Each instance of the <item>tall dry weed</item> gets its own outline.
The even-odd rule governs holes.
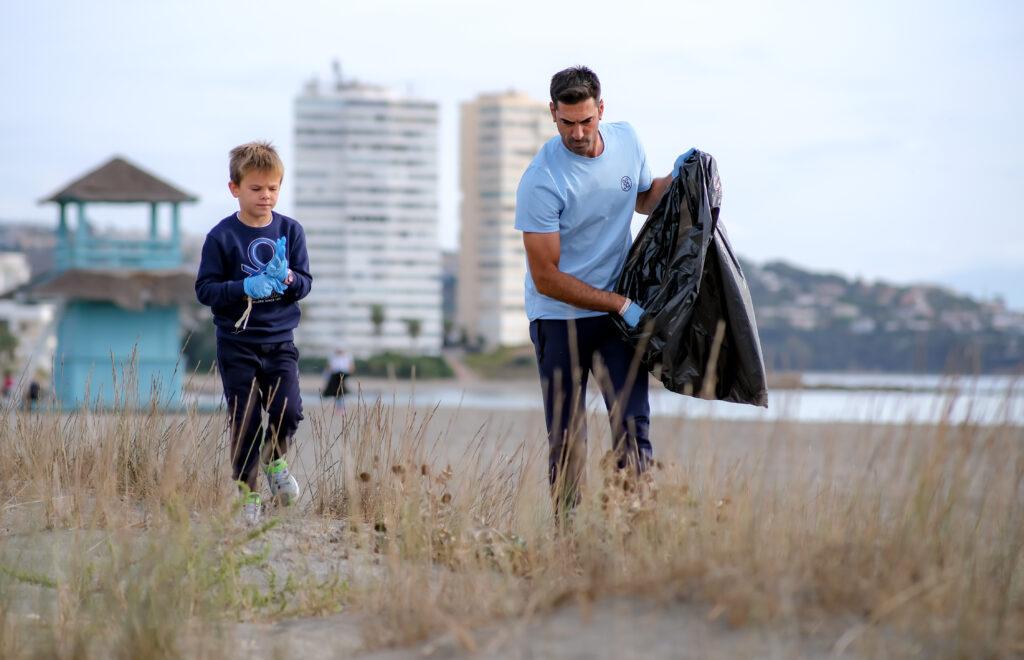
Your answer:
[[[1019,427],[954,424],[889,426],[882,437],[851,438],[848,446],[806,440],[800,428],[780,422],[766,432],[772,441],[757,454],[727,458],[699,437],[716,435],[716,423],[697,420],[687,429],[687,440],[702,447],[673,462],[659,463],[645,478],[618,471],[602,450],[592,446],[587,490],[568,530],[557,531],[540,463],[540,437],[515,443],[500,457],[484,428],[453,463],[434,461],[425,429],[430,415],[405,418],[403,428],[389,427],[395,413],[371,408],[356,412],[336,438],[349,468],[332,472],[320,510],[353,522],[352,541],[381,555],[382,572],[356,585],[352,603],[374,613],[370,639],[383,644],[407,643],[444,630],[474,646],[466,631],[493,619],[532,616],[551,607],[619,594],[707,604],[709,615],[733,625],[787,625],[804,631],[840,625],[834,648],[847,651],[877,634],[912,634],[937,645],[953,640],[950,656],[1003,655],[1024,649],[1024,584],[1022,578],[1024,436]]]
[[[848,433],[833,425],[728,424],[704,418],[659,426],[661,459],[644,478],[618,471],[605,452],[610,438],[595,431],[607,422],[593,416],[587,487],[568,527],[555,525],[546,478],[544,438],[486,420],[467,434],[447,412],[411,408],[394,401],[351,402],[346,413],[307,406],[312,446],[294,456],[307,493],[296,520],[340,520],[345,532],[331,542],[339,555],[365,557],[368,568],[331,581],[278,572],[263,546],[266,529],[251,535],[231,527],[232,501],[223,417],[190,410],[168,415],[155,407],[31,414],[8,410],[0,430],[4,472],[0,485],[0,527],[79,535],[59,562],[36,562],[7,536],[0,552],[0,648],[6,657],[118,655],[124,657],[212,657],[230,647],[231,620],[332,612],[342,605],[365,616],[368,646],[401,645],[447,631],[468,650],[481,648],[473,630],[496,621],[527,620],[567,604],[586,604],[621,595],[699,604],[710,618],[734,626],[784,626],[802,631],[833,630],[835,651],[863,650],[875,634],[909,635],[948,657],[1003,656],[1024,651],[1024,507],[1024,436],[1019,426],[963,424],[866,426]],[[40,619],[28,619],[20,609],[27,592]]]

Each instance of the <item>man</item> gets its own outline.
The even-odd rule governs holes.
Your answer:
[[[645,311],[628,299],[611,291],[622,269],[631,243],[630,226],[633,212],[648,215],[671,183],[671,175],[653,180],[642,147],[632,127],[624,122],[601,125],[604,108],[598,76],[587,67],[574,67],[555,73],[550,84],[550,112],[560,134],[543,146],[522,177],[517,193],[516,229],[522,231],[527,256],[526,307],[542,385],[549,442],[549,477],[558,514],[564,513],[579,502],[586,453],[585,392],[596,354],[605,367],[602,390],[612,423],[613,448],[619,467],[642,472],[652,459],[646,370],[634,363],[634,349],[621,338],[609,315],[618,314],[634,328],[641,320]]]

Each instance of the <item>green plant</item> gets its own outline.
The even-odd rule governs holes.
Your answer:
[[[415,351],[417,338],[420,336],[422,329],[422,322],[420,319],[412,318],[404,318],[403,321],[406,326],[407,332],[410,338],[411,349]]]
[[[387,377],[427,379],[448,378],[453,377],[453,372],[444,359],[438,356],[414,356],[388,352],[374,355],[364,360],[356,360],[356,369],[360,375],[370,377]]]
[[[327,358],[316,356],[301,356],[298,362],[298,366],[300,373],[305,373],[310,374],[314,373],[318,374],[322,373],[326,370],[328,363]]]
[[[376,303],[370,306],[370,320],[373,326],[373,332],[375,336],[379,337],[382,332],[383,325],[386,319],[384,306]]]
[[[536,377],[537,371],[535,354],[532,346],[500,347],[490,352],[484,353],[467,353],[464,358],[464,363],[479,375],[485,378],[500,379]]]

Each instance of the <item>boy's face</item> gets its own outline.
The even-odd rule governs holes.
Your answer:
[[[273,209],[277,203],[282,178],[280,174],[272,171],[249,171],[244,174],[240,183],[229,182],[229,189],[234,197],[239,200],[240,214],[244,222],[255,224],[265,224],[270,221]]]

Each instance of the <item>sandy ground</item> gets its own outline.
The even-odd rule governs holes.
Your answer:
[[[293,619],[279,622],[228,624],[238,658],[403,658],[407,657],[594,658],[814,658],[830,656],[833,644],[849,626],[838,620],[832,628],[809,633],[786,630],[730,629],[705,606],[676,602],[654,602],[632,598],[609,598],[596,603],[571,604],[537,618],[498,623],[459,637],[447,634],[409,648],[367,651],[362,614],[347,612],[327,617]],[[704,419],[654,418],[651,431],[657,459],[687,465],[713,460],[720,470],[752,461],[767,482],[781,482],[794,477],[828,479],[833,486],[855,488],[865,473],[872,448],[890,441],[933,432],[879,425],[738,422]],[[429,410],[398,407],[395,412],[395,428],[421,428],[425,449],[441,463],[465,459],[468,448],[479,445],[482,458],[492,460],[525,441],[539,462],[534,463],[538,487],[543,487],[546,440],[540,405],[534,412],[486,412],[471,410]],[[286,516],[281,525],[268,533],[271,565],[282,570],[345,575],[374,569],[374,557],[344,551],[344,523],[305,516]],[[305,481],[318,450],[337,444],[342,427],[352,419],[331,407],[307,401],[306,417],[289,460],[300,481]],[[60,531],[20,536],[14,517],[7,515],[0,537],[5,557],[18,556],[20,566],[44,570],[53,563],[53,547],[81,545],[82,539]],[[602,453],[610,447],[606,421],[596,414],[590,419],[591,452]],[[888,639],[883,647],[888,657],[918,656],[924,652],[910,640]]]
[[[360,657],[369,660],[395,660],[412,657],[447,658],[478,657],[509,659],[542,658],[584,660],[590,658],[674,658],[690,660],[721,658],[830,658],[833,638],[822,634],[811,637],[794,632],[776,630],[734,629],[708,618],[706,608],[679,603],[656,603],[632,598],[612,598],[584,606],[567,606],[535,619],[495,625],[471,632],[468,639],[447,634],[412,647],[360,653],[359,622],[344,614],[324,619],[300,619],[272,625],[241,624],[236,630],[239,645],[251,658],[272,658],[280,652],[281,657],[332,658]]]
[[[678,602],[658,603],[629,598],[611,598],[597,603],[569,605],[536,619],[505,622],[457,638],[450,633],[411,648],[362,653],[359,615],[343,614],[326,619],[302,619],[273,624],[240,624],[235,632],[251,657],[274,657],[274,649],[287,650],[287,656],[322,658],[346,657],[389,658],[419,657],[570,658],[814,658],[831,656],[833,644],[850,627],[837,620],[832,628],[811,633],[786,630],[731,629],[704,606]],[[721,471],[752,462],[768,484],[794,478],[827,479],[831,486],[856,488],[863,478],[873,447],[898,439],[931,436],[933,430],[881,425],[736,422],[704,419],[654,419],[651,425],[657,459],[684,465],[714,460]],[[545,435],[542,412],[485,412],[470,410],[430,410],[405,408],[396,411],[396,427],[424,428],[424,446],[439,462],[463,460],[476,438],[484,438],[480,451],[496,459],[524,440],[534,450],[537,486],[544,484]],[[315,424],[306,424],[295,446],[292,462],[299,477],[313,462],[313,448],[332,432],[320,433],[320,441],[311,437]],[[598,414],[589,421],[591,452],[604,453],[610,444],[607,422]],[[919,656],[922,651],[913,641],[887,637],[881,647],[889,658]],[[323,427],[337,433],[345,418],[329,408],[309,411],[312,416],[325,415]]]
[[[871,453],[877,446],[900,440],[933,437],[934,431],[929,427],[843,423],[753,422],[703,418],[654,417],[650,425],[655,458],[664,462],[704,467],[704,462],[713,459],[719,466],[756,463],[760,475],[770,483],[797,475],[826,475],[832,485],[855,484],[862,478]],[[496,459],[513,451],[523,442],[540,466],[546,463],[547,445],[543,414],[540,409],[526,412],[404,408],[397,406],[393,424],[398,428],[422,429],[423,445],[429,456],[441,463],[463,461],[469,448],[479,448],[483,457]],[[345,416],[327,405],[317,408],[307,407],[307,417],[324,419],[321,432],[316,430],[316,424],[304,422],[296,439],[290,462],[300,476],[314,464],[315,449],[338,441]],[[588,420],[588,451],[599,456],[611,448],[609,424],[603,412],[591,414]],[[541,466],[537,467],[537,480],[543,482],[545,474]],[[1017,429],[1018,436],[1024,439],[1024,428]]]

